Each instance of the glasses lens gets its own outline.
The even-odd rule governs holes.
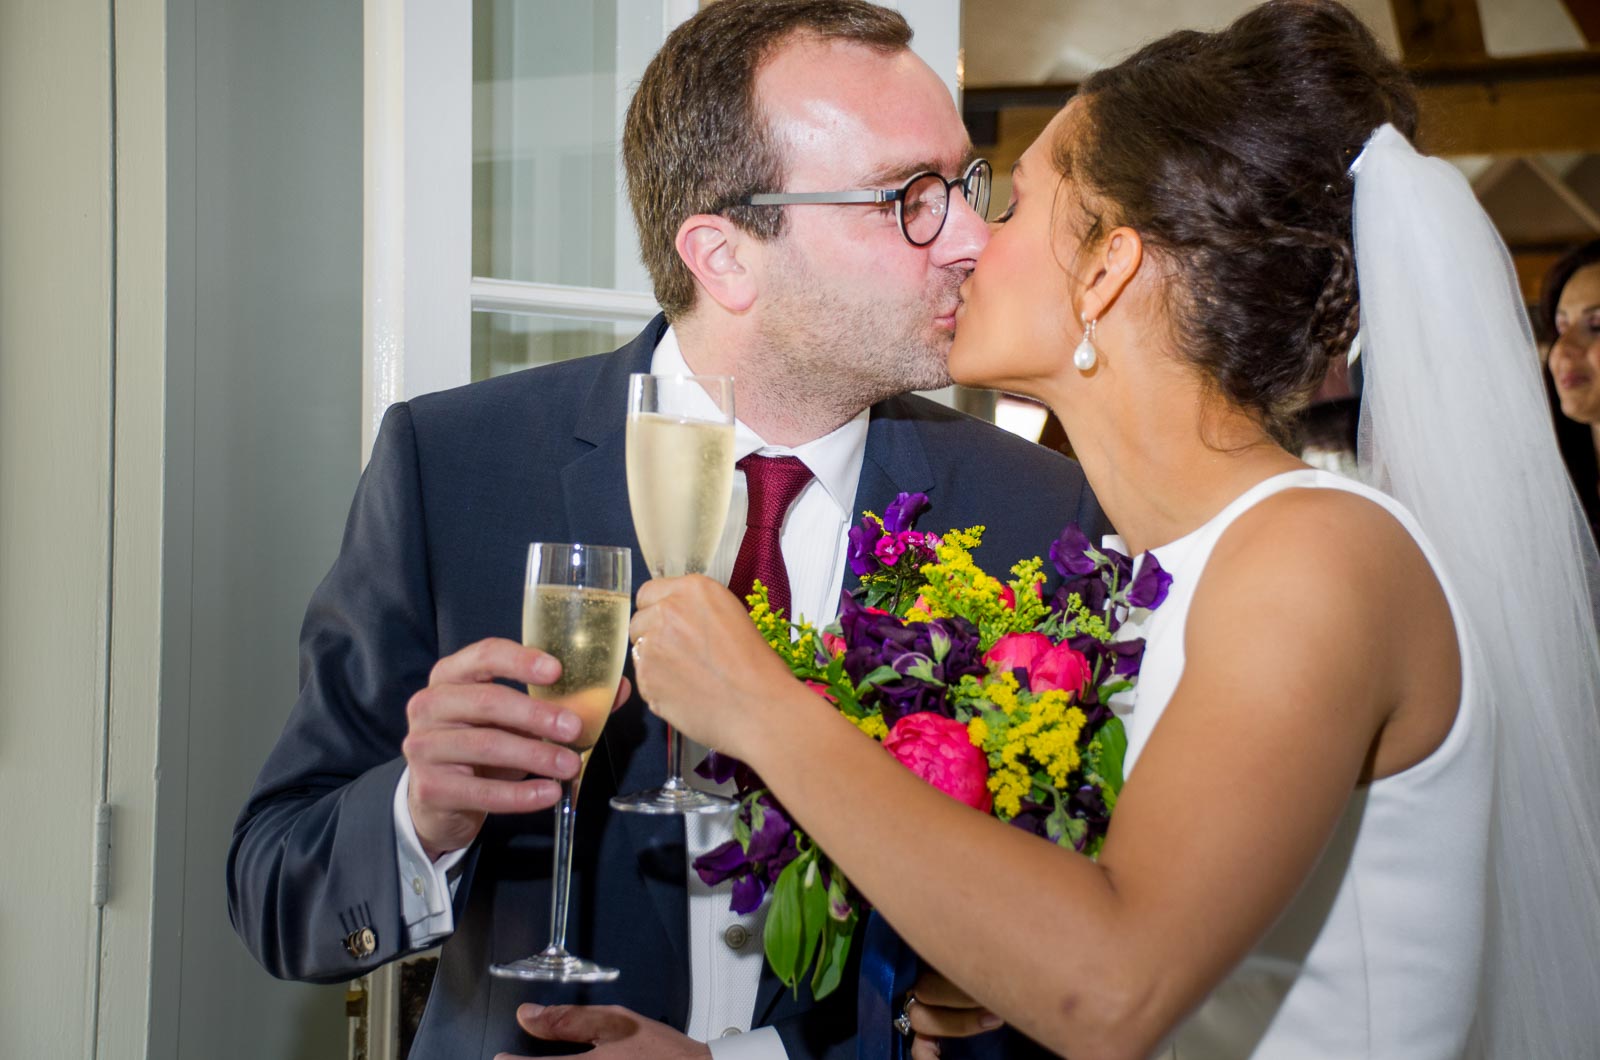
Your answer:
[[[925,246],[936,238],[943,225],[948,206],[949,189],[944,180],[935,173],[919,177],[907,187],[901,210],[902,226],[907,239],[916,246]]]
[[[980,217],[987,221],[992,189],[992,169],[987,160],[978,159],[968,168],[963,184],[963,193],[969,205]]]

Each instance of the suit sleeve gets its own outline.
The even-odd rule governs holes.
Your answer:
[[[338,559],[310,601],[300,636],[300,689],[298,699],[235,825],[227,866],[230,918],[246,946],[267,971],[282,978],[322,981],[347,980],[403,953],[406,945],[395,853],[392,799],[405,763],[401,755],[408,698],[425,685],[438,653],[417,451],[409,408],[401,403],[388,411],[352,504]]]

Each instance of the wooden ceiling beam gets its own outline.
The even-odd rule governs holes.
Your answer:
[[[1477,0],[1390,0],[1390,6],[1396,23],[1402,55],[1407,62],[1431,61],[1483,55],[1486,51]]]
[[[1600,47],[1600,0],[1562,0],[1563,5],[1584,37],[1590,48]]]
[[[1526,154],[1567,151],[1600,152],[1600,123],[1593,120],[1596,99],[1600,99],[1600,53],[1581,52],[1546,55],[1419,64],[1409,70],[1419,93],[1421,148],[1435,154]]]
[[[1600,152],[1600,123],[1593,120],[1596,99],[1600,99],[1600,53],[1578,52],[1505,58],[1482,57],[1412,64],[1409,68],[1420,98],[1422,147],[1434,154],[1526,154],[1563,151]],[[975,145],[984,150],[1015,139],[1002,125],[1001,117],[1026,113],[1028,126],[1042,127],[1039,117],[1060,108],[1078,87],[1071,83],[966,88],[962,104]]]

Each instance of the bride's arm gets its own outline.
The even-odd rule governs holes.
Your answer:
[[[730,595],[705,579],[646,585],[634,634],[644,636],[639,673],[642,692],[670,721],[752,764],[806,829],[914,948],[978,1001],[1036,1039],[1077,1058],[1143,1056],[1237,963],[1285,907],[1312,867],[1366,765],[1377,734],[1405,696],[1403,670],[1415,632],[1437,619],[1424,590],[1434,583],[1414,545],[1380,509],[1343,497],[1282,495],[1239,521],[1216,551],[1189,614],[1186,675],[1122,794],[1098,864],[977,813],[924,784],[788,675],[754,635]]]

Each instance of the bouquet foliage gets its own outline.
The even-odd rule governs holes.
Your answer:
[[[1004,583],[981,570],[971,557],[985,532],[982,526],[935,535],[914,529],[929,503],[923,494],[901,494],[881,518],[870,512],[849,533],[851,567],[860,580],[859,590],[844,596],[837,622],[823,630],[773,611],[759,582],[748,600],[751,618],[791,671],[896,759],[935,787],[977,810],[1093,857],[1101,848],[1122,784],[1126,737],[1108,701],[1134,688],[1144,641],[1116,635],[1129,616],[1161,604],[1171,579],[1148,553],[1135,574],[1133,560],[1110,548],[1095,548],[1076,526],[1068,526],[1048,551],[1060,583],[1046,599],[1042,558],[1020,561]],[[767,959],[782,982],[794,988],[810,969],[812,995],[822,998],[839,986],[865,901],[746,766],[714,752],[698,770],[715,781],[735,780],[740,800],[731,840],[694,861],[707,884],[733,880],[732,909],[743,914],[772,899],[763,935]]]

